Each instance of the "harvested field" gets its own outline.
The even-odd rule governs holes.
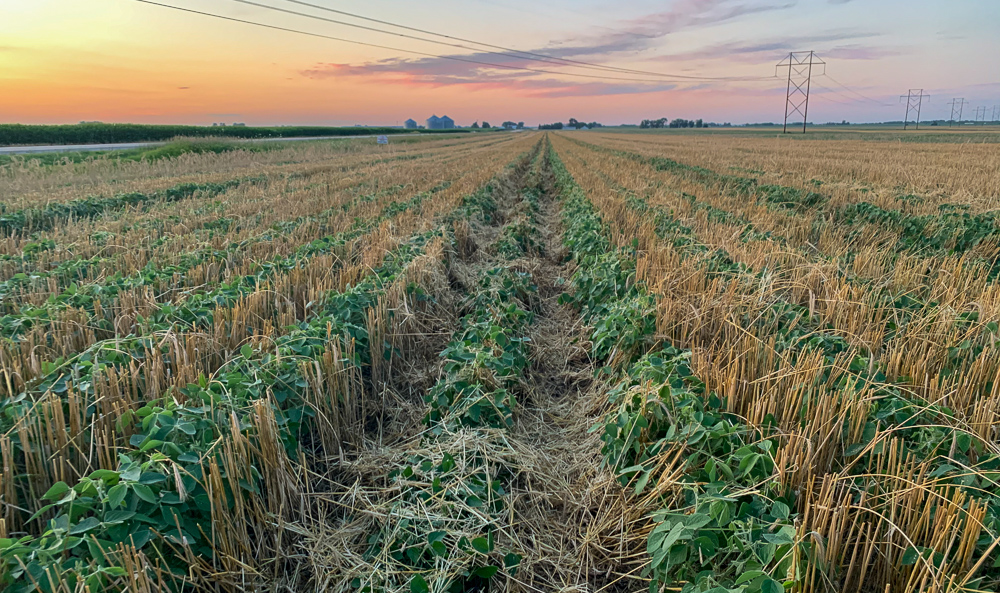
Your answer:
[[[420,137],[386,147],[362,140],[127,162],[106,158],[42,166],[20,161],[0,167],[0,430],[0,585],[11,591],[218,591],[443,592],[504,591],[918,592],[991,591],[1000,587],[1000,331],[999,153],[989,144],[900,143],[890,151],[880,142],[597,132]]]

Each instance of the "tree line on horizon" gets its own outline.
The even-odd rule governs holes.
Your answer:
[[[668,118],[661,118],[654,120],[646,119],[641,122],[639,127],[643,129],[676,128],[698,128],[718,126],[720,124],[709,123],[705,123],[702,119],[690,120],[679,118],[671,120]]]
[[[507,130],[520,129],[524,129],[525,124],[522,122],[505,121],[499,127]],[[493,127],[489,122],[484,120],[481,125],[478,121],[470,126],[471,129],[490,129]]]
[[[579,129],[583,127],[587,127],[591,129],[596,128],[603,127],[603,124],[596,122],[581,122],[574,118],[570,118],[567,124],[563,124],[562,122],[557,122],[550,124],[540,124],[538,127],[539,130],[560,130],[566,128]]]

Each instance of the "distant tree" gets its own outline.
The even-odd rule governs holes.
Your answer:
[[[577,119],[573,118],[570,118],[568,122],[568,123],[570,127],[579,128],[580,124]]]
[[[603,125],[597,122],[591,122],[587,124],[586,125],[590,128],[596,128],[603,127]]]
[[[518,122],[516,128],[517,129],[524,129],[525,124],[523,123],[525,122]]]
[[[696,128],[700,128],[705,127],[703,124],[703,120],[701,119],[697,119],[695,123],[696,124],[695,126]]]
[[[490,129],[492,126],[487,121],[483,121],[482,125],[482,129]]]
[[[515,129],[517,124],[515,122],[509,121],[504,121],[502,125],[503,128],[508,130]]]
[[[480,129],[480,126],[477,120],[471,127],[471,128],[476,129]]]
[[[685,128],[702,127],[700,122],[703,120],[688,120],[681,118],[676,119],[672,120],[668,124],[670,128]]]
[[[538,126],[538,130],[561,130],[565,126],[560,122],[549,124],[542,124]]]

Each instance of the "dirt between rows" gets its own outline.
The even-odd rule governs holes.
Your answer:
[[[508,486],[508,513],[497,527],[499,547],[517,550],[523,559],[514,574],[499,573],[489,580],[489,591],[533,592],[645,591],[647,584],[635,577],[643,555],[628,536],[626,494],[602,462],[599,432],[589,431],[606,410],[605,386],[595,380],[587,333],[575,309],[558,303],[560,294],[568,290],[573,267],[562,244],[560,209],[546,157],[537,158],[539,165],[511,176],[495,195],[499,208],[488,224],[456,222],[457,248],[423,269],[421,283],[431,296],[418,307],[407,301],[398,305],[396,332],[400,352],[378,393],[380,411],[374,426],[368,426],[365,448],[338,461],[336,475],[325,477],[313,500],[316,510],[302,527],[302,565],[314,590],[346,592],[359,590],[350,581],[379,569],[364,555],[373,526],[386,516],[399,492],[386,478],[391,468],[405,466],[415,453],[435,453],[423,439],[424,394],[442,374],[440,353],[459,324],[463,296],[476,289],[473,279],[482,271],[502,264],[530,274],[537,288],[537,301],[530,304],[536,317],[530,327],[530,365],[519,385],[514,426],[487,439],[456,436],[449,444],[494,459],[513,474]],[[505,222],[521,207],[525,192],[533,189],[540,197],[533,238],[540,247],[515,260],[504,260],[490,250]]]

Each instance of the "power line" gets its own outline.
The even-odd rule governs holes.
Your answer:
[[[892,105],[867,96],[841,83],[825,72],[821,75],[831,80],[830,81],[844,89],[860,97],[865,100],[887,107],[891,107]]]
[[[502,69],[522,71],[560,76],[567,76],[623,82],[663,83],[665,80],[657,80],[613,77],[567,72],[561,72],[495,63],[453,56],[437,54],[354,40],[275,25],[253,21],[156,2],[152,0],[131,0],[136,2],[203,16],[270,29],[347,43],[411,54],[426,57],[451,60]],[[246,3],[246,0],[236,0]],[[324,20],[320,17],[314,17]]]
[[[665,73],[617,67],[520,50],[441,33],[373,18],[300,0],[283,0],[290,3],[366,21],[452,40],[478,45],[500,51],[489,51],[417,37],[340,21],[330,21],[335,23],[428,42],[435,43],[486,53],[515,57],[509,54],[520,54],[521,58],[563,65],[623,73],[684,79],[689,80],[745,82],[770,80],[774,77],[706,77]],[[252,2],[248,0],[229,0],[273,10],[314,18],[319,17]]]
[[[840,104],[849,106],[856,105],[856,103],[852,104],[847,102],[838,100],[828,96],[821,94],[815,94],[813,98],[819,99],[826,101]],[[835,90],[815,82],[813,82],[813,85],[842,97],[846,98],[850,100],[851,98],[839,93]]]
[[[477,52],[528,60],[565,65],[558,61],[529,57],[511,56],[510,54],[483,50],[459,44],[446,42],[377,28],[319,16],[259,3],[251,0],[231,0],[229,1],[242,4],[330,23],[404,38]],[[341,14],[348,14],[348,13],[294,0],[286,0],[294,3]]]
[[[657,80],[608,77],[604,76],[572,73],[567,73],[494,63],[453,56],[435,54],[373,43],[354,40],[318,33],[311,32],[253,21],[156,2],[152,0],[132,0],[132,1],[198,15],[275,30],[341,42],[405,53],[426,57],[450,60],[487,66],[494,68],[523,71],[546,74],[571,76],[595,79],[632,82],[663,83],[663,80]]]
[[[859,99],[852,97],[841,92],[836,89],[831,88],[814,81],[813,85],[828,91],[842,98],[853,103],[842,102],[844,101],[837,101],[846,105],[856,105],[864,103]],[[825,100],[832,100],[828,97],[823,97]],[[821,95],[817,95],[818,98],[823,96]]]

